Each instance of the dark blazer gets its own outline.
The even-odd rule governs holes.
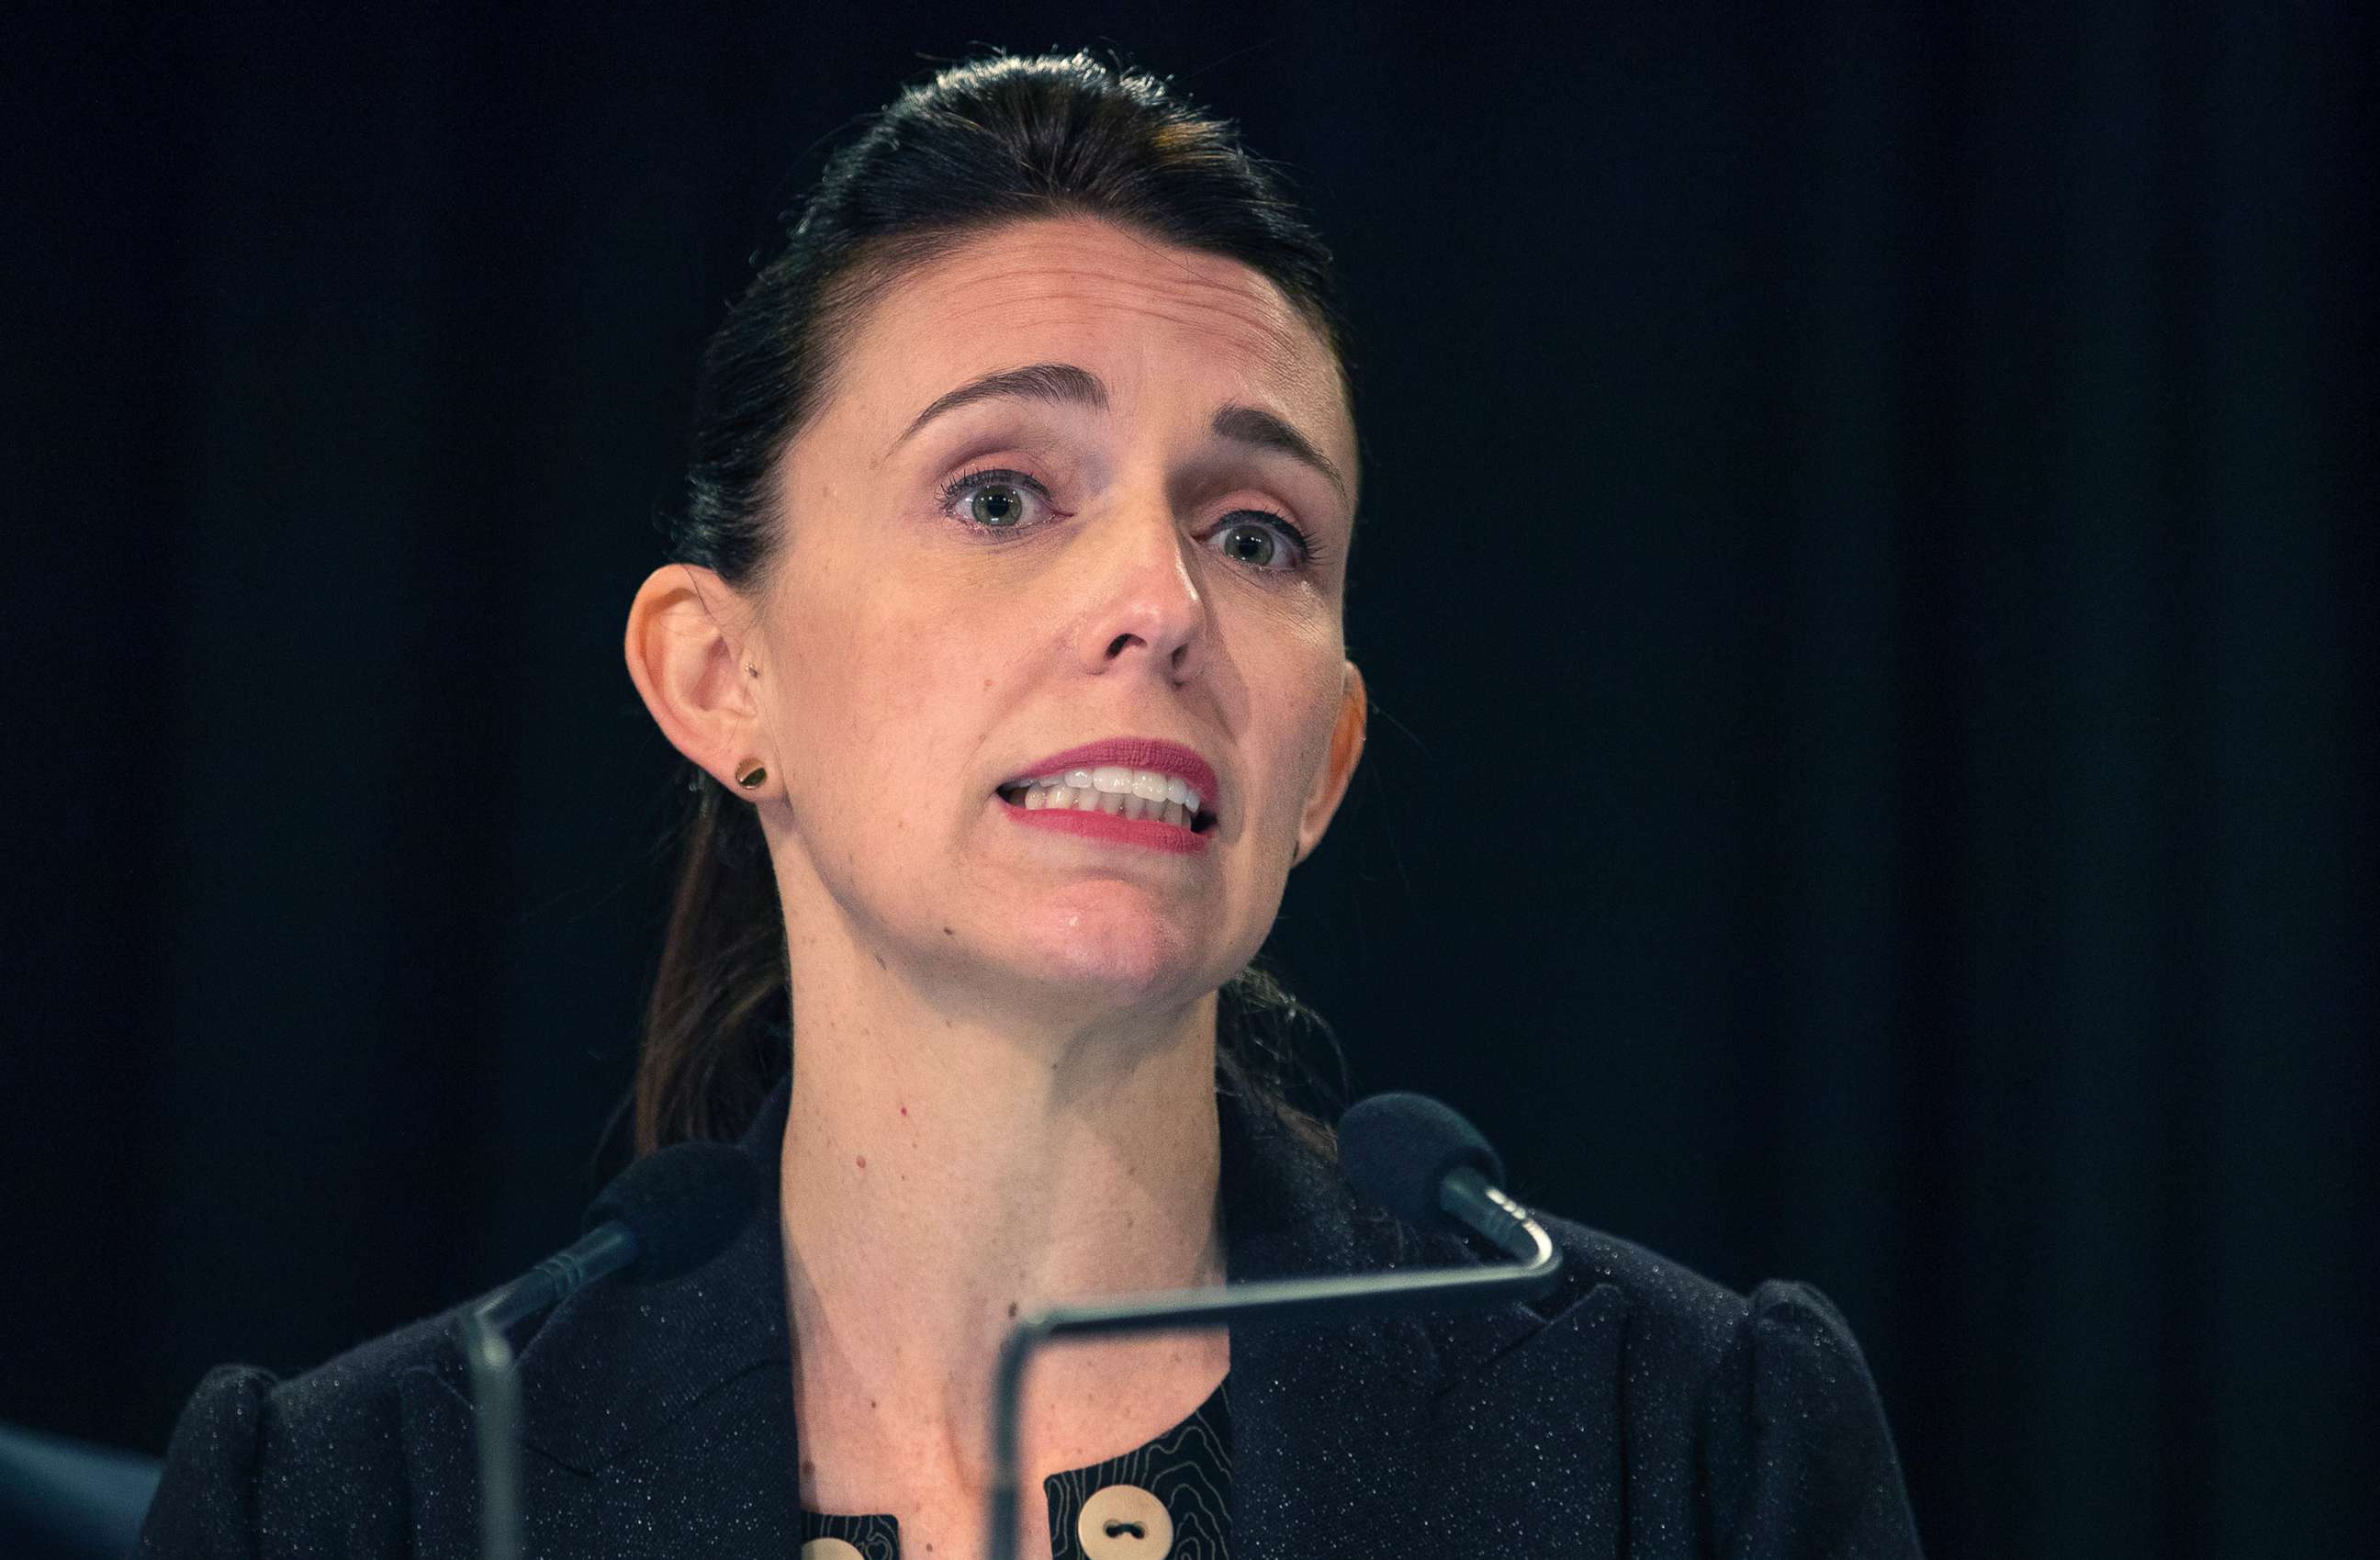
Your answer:
[[[1771,1281],[1745,1299],[1628,1243],[1558,1218],[1541,1219],[1569,1256],[1563,1288],[1542,1301],[1478,1312],[1233,1331],[1230,1365],[1234,1554],[1315,1560],[1398,1554],[1614,1556],[1915,1556],[1918,1548],[1889,1434],[1863,1358],[1837,1311],[1811,1288]],[[607,1280],[560,1307],[521,1349],[523,1500],[531,1554],[791,1556],[798,1546],[795,1428],[779,1227],[772,1204],[720,1257],[677,1281],[643,1289]],[[414,1324],[285,1383],[256,1368],[221,1367],[207,1377],[182,1415],[142,1539],[142,1554],[222,1556],[472,1555],[478,1520],[471,1409],[447,1314]],[[1223,1099],[1223,1194],[1229,1276],[1239,1281],[1471,1260],[1447,1237],[1421,1240],[1354,1201],[1339,1174],[1298,1147],[1276,1123]],[[745,1142],[773,1168],[786,1112],[782,1086]]]

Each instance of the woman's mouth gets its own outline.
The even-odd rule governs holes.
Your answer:
[[[997,792],[1007,804],[1029,813],[1067,813],[1097,816],[1153,825],[1201,837],[1213,829],[1215,816],[1200,810],[1204,798],[1181,777],[1112,765],[1070,770],[1009,783]]]

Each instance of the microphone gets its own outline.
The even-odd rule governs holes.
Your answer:
[[[1564,1256],[1528,1213],[1497,1188],[1503,1176],[1498,1156],[1475,1127],[1449,1107],[1420,1094],[1395,1093],[1370,1096],[1344,1113],[1340,1128],[1342,1169],[1359,1194],[1422,1229],[1450,1227],[1482,1236],[1513,1260],[1478,1267],[1297,1279],[1177,1289],[1049,1308],[1026,1315],[1011,1331],[999,1356],[993,1397],[993,1464],[989,1505],[990,1560],[1013,1560],[1019,1507],[1017,1409],[1024,1373],[1034,1350],[1051,1337],[1221,1326],[1242,1317],[1305,1321],[1366,1313],[1407,1312],[1488,1305],[1544,1295],[1558,1284]]]
[[[457,1330],[469,1370],[481,1491],[481,1552],[486,1560],[518,1560],[521,1549],[517,1456],[519,1397],[514,1355],[505,1329],[615,1271],[638,1285],[668,1281],[709,1261],[740,1232],[762,1199],[759,1165],[737,1146],[714,1142],[674,1144],[629,1166],[597,1196],[586,1215],[587,1233],[577,1241],[482,1299],[464,1314]]]
[[[1342,1169],[1357,1192],[1415,1227],[1427,1229],[1449,1220],[1485,1238],[1519,1262],[1535,1261],[1542,1237],[1526,1212],[1498,1190],[1505,1176],[1500,1156],[1468,1120],[1439,1101],[1414,1093],[1386,1093],[1361,1100],[1343,1116],[1339,1131]],[[1529,1291],[1532,1296],[1548,1292],[1551,1283]]]

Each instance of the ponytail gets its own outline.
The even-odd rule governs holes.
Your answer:
[[[634,1143],[639,1155],[680,1141],[726,1139],[739,1135],[788,1064],[788,989],[782,910],[755,814],[698,768],[683,824],[681,855],[662,953],[648,1008],[633,1096]]]

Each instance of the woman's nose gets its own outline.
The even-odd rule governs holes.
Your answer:
[[[1197,676],[1207,633],[1206,609],[1185,538],[1166,505],[1148,502],[1107,515],[1097,543],[1089,549],[1093,570],[1077,634],[1077,653],[1087,672],[1103,674],[1143,664],[1178,683]]]

